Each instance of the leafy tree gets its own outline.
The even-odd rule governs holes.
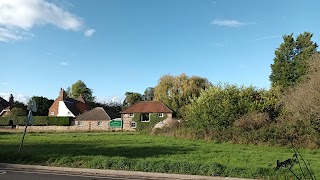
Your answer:
[[[166,105],[173,111],[175,115],[179,117],[183,116],[185,111],[186,105],[190,104],[193,100],[200,96],[201,91],[213,85],[208,81],[208,79],[196,76],[189,77],[185,74],[181,74],[177,76],[166,75],[160,78],[157,85],[154,90],[154,99],[162,102]]]
[[[37,106],[37,112],[34,113],[34,115],[41,116],[48,116],[49,109],[52,104],[54,101],[54,100],[46,98],[47,97],[37,96],[33,96],[30,100],[29,102],[30,104],[33,99],[36,102]]]
[[[125,95],[126,96],[123,103],[124,108],[131,106],[136,103],[143,100],[143,98],[141,94],[140,93],[130,92],[126,92]]]
[[[293,34],[289,35],[284,35],[283,38],[284,42],[280,46],[275,52],[274,62],[271,66],[272,71],[269,78],[272,84],[272,87],[279,86],[284,90],[289,87],[292,87],[301,82],[302,76],[306,74],[308,67],[306,62],[312,54],[316,52],[317,44],[311,41],[313,34],[307,32],[303,32],[305,33],[299,35],[296,40],[293,38]]]
[[[148,87],[144,92],[144,100],[147,101],[152,101],[154,98],[154,88],[152,87]]]
[[[27,105],[23,103],[18,101],[14,101],[14,103],[13,107],[20,108],[25,111],[27,111]]]
[[[90,105],[92,105],[92,108],[99,107],[103,107],[104,109],[110,117],[111,119],[120,118],[121,116],[120,112],[122,109],[122,104],[118,102],[111,101],[109,102],[94,102]]]
[[[11,113],[16,116],[26,116],[27,115],[27,111],[24,109],[17,107],[15,107],[11,109]]]
[[[68,96],[75,98],[81,96],[85,99],[84,100],[90,103],[94,102],[95,98],[92,94],[92,90],[86,86],[86,85],[83,81],[79,80],[78,81],[74,83],[71,87],[71,89],[69,86],[67,90]]]

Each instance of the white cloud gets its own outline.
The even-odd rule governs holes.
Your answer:
[[[265,40],[277,38],[282,36],[268,36],[266,37],[257,38],[256,41]]]
[[[211,23],[211,24],[219,26],[228,27],[238,27],[250,24],[251,24],[253,23],[248,23],[242,22],[235,20],[220,19],[216,19],[212,22]]]
[[[97,102],[104,103],[122,103],[125,98],[126,97],[112,96],[107,98],[105,97],[97,97],[96,100]]]
[[[4,82],[0,84],[4,85],[8,85],[10,84],[6,82]]]
[[[69,64],[69,62],[65,61],[59,63],[61,64],[59,65],[64,66],[68,66]]]
[[[50,24],[55,26],[61,29],[65,30],[80,31],[83,27],[83,23],[81,19],[75,15],[54,4],[54,3],[47,2],[44,0],[0,0],[0,41],[6,42],[19,40],[27,38],[31,33],[29,32],[34,26],[39,25],[43,25]]]
[[[95,32],[95,29],[87,29],[89,30],[85,31],[84,35],[87,37],[91,37]]]

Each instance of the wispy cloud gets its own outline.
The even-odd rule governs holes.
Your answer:
[[[211,24],[224,27],[238,27],[250,24],[254,24],[255,23],[242,22],[237,20],[229,19],[215,19],[215,20],[211,22]]]
[[[94,29],[90,29],[86,30],[84,34],[86,37],[90,37],[94,34],[96,30]]]
[[[225,45],[224,44],[216,43],[213,45],[220,47],[224,47]]]
[[[60,62],[60,65],[63,66],[68,66],[69,64],[69,62],[65,61]]]
[[[33,35],[30,31],[34,26],[50,24],[64,30],[79,31],[83,29],[84,25],[80,17],[67,11],[63,8],[51,2],[47,2],[46,0],[0,0],[0,41],[5,42],[15,41],[24,39],[30,37]]]
[[[266,37],[257,38],[256,41],[258,41],[272,39],[277,38],[282,36],[268,36]]]
[[[6,82],[4,82],[0,84],[4,85],[8,85],[10,84]]]

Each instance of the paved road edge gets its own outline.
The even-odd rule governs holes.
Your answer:
[[[165,179],[181,179],[206,180],[244,180],[239,178],[221,177],[200,176],[196,175],[171,174],[159,173],[144,172],[138,171],[128,171],[118,170],[96,169],[79,168],[61,167],[48,166],[32,165],[12,164],[4,163],[0,163],[0,168],[7,168],[25,170],[43,170],[47,171],[66,172],[79,173],[98,174],[115,176],[128,177],[154,178]]]

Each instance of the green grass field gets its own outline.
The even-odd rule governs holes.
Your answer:
[[[171,137],[152,136],[135,133],[27,133],[24,145],[20,154],[17,153],[22,137],[22,133],[6,133],[2,132],[0,135],[0,162],[5,163],[35,164],[39,165],[60,166],[107,169],[128,170],[152,172],[158,172],[220,176],[252,178],[275,179],[288,179],[294,177],[290,171],[285,169],[278,171],[274,170],[277,158],[281,161],[292,157],[294,153],[291,148],[232,144],[193,140],[179,139]],[[315,150],[299,149],[305,160],[309,163],[316,176],[320,178],[320,150]],[[292,170],[301,176],[298,164]]]

